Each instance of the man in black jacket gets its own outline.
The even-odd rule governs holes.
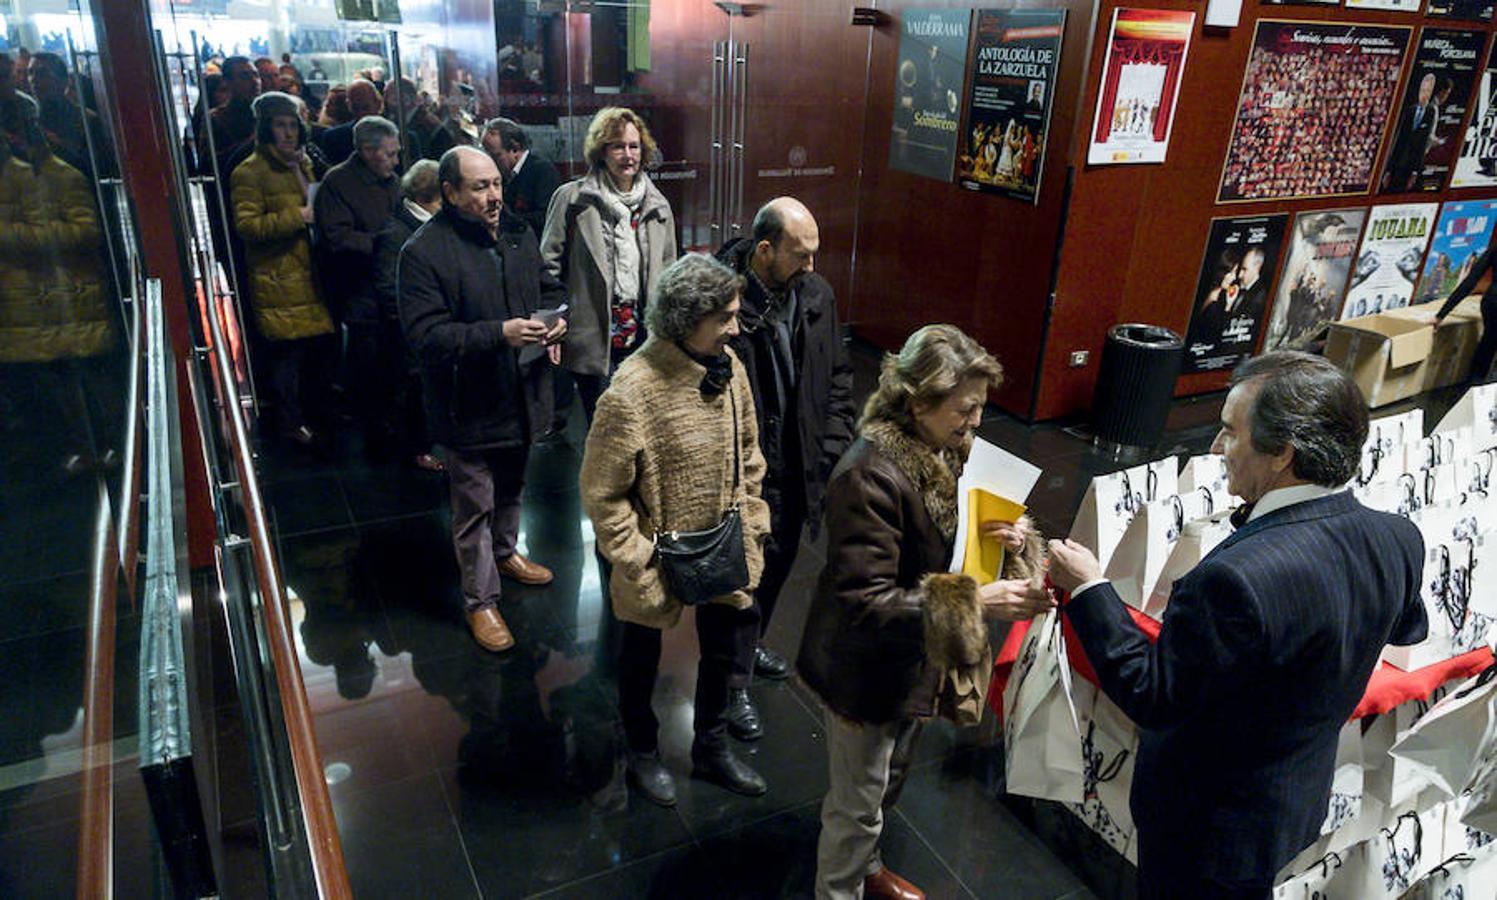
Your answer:
[[[818,523],[827,477],[853,439],[852,369],[842,340],[833,288],[813,270],[819,243],[817,221],[799,200],[782,196],[766,203],[755,216],[750,237],[729,242],[716,256],[747,278],[740,314],[741,333],[730,342],[748,373],[755,400],[761,446],[768,466],[762,494],[771,507],[771,533],[766,543],[764,571],[755,597],[759,618],[750,626],[758,632],[739,642],[746,650],[730,680],[729,729],[737,738],[751,740],[762,736],[762,723],[747,691],[752,673],[776,680],[789,677],[790,663],[759,643],[797,554],[805,522]]]
[[[353,128],[355,152],[328,172],[316,193],[314,206],[318,235],[318,274],[324,296],[337,317],[347,325],[352,388],[365,437],[365,450],[372,455],[384,455],[388,441],[380,426],[390,402],[391,373],[380,364],[378,303],[373,284],[375,239],[400,203],[400,185],[395,173],[400,151],[398,131],[392,123],[379,116],[365,116]]]
[[[1230,492],[1246,501],[1237,530],[1173,586],[1157,643],[1146,640],[1089,551],[1072,541],[1050,541],[1050,580],[1073,595],[1066,611],[1105,692],[1138,726],[1140,735],[1130,805],[1137,830],[1140,898],[1269,898],[1276,872],[1318,836],[1331,793],[1338,734],[1360,700],[1385,644],[1415,644],[1427,636],[1427,616],[1420,594],[1425,549],[1418,529],[1405,518],[1364,508],[1345,486],[1356,471],[1369,424],[1365,402],[1351,379],[1322,357],[1285,350],[1250,359],[1235,371],[1213,451],[1224,456]]]
[[[566,289],[543,269],[536,239],[523,222],[504,214],[500,173],[488,156],[476,148],[458,147],[445,152],[439,164],[443,209],[412,236],[401,253],[398,269],[400,316],[410,345],[420,361],[428,424],[433,440],[447,447],[454,543],[460,566],[466,618],[478,643],[487,649],[500,652],[515,642],[497,608],[503,575],[526,584],[549,584],[553,573],[516,552],[523,478],[529,445],[549,419],[551,366],[557,362],[566,320],[558,318],[550,327],[534,314],[563,304]]]
[[[482,146],[500,168],[505,180],[504,191],[506,208],[527,222],[539,240],[551,198],[561,181],[558,171],[551,162],[531,152],[529,138],[523,127],[511,119],[499,117],[485,123],[481,138]]]

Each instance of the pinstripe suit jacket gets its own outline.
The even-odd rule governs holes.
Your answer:
[[[1140,726],[1140,740],[1131,798],[1141,869],[1154,883],[1206,878],[1265,882],[1315,838],[1327,811],[1338,733],[1360,700],[1384,644],[1409,644],[1424,639],[1428,623],[1419,595],[1424,541],[1407,519],[1366,509],[1345,491],[1276,510],[1245,524],[1175,584],[1157,643],[1151,644],[1132,622],[1111,584],[1096,585],[1071,600],[1068,614],[1107,695]]]

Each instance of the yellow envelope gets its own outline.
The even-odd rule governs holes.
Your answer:
[[[962,573],[972,577],[980,584],[987,584],[997,579],[1001,575],[1004,558],[1004,547],[999,541],[982,537],[980,530],[981,523],[995,520],[1016,523],[1026,510],[1024,505],[993,494],[980,488],[970,488],[968,494],[968,513]]]

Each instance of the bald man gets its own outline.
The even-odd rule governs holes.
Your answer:
[[[362,117],[383,114],[384,104],[380,90],[367,79],[358,78],[347,87],[346,98],[352,118],[348,122],[325,130],[316,141],[331,165],[335,166],[349,159],[355,153],[353,127]]]
[[[731,343],[748,374],[755,398],[761,446],[768,466],[763,489],[772,517],[763,573],[755,598],[758,616],[740,637],[738,665],[730,680],[729,731],[741,741],[762,737],[763,724],[747,690],[753,674],[776,680],[789,676],[791,667],[783,657],[760,644],[778,597],[797,555],[805,522],[818,524],[827,477],[853,437],[852,371],[842,339],[834,293],[829,283],[813,270],[820,244],[819,229],[810,211],[794,197],[780,197],[766,203],[755,216],[750,237],[730,241],[716,256],[746,278],[740,316],[741,332]]]

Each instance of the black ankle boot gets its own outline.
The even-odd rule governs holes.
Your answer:
[[[729,700],[724,715],[729,733],[738,740],[751,741],[759,739],[763,734],[762,720],[746,688],[734,688],[729,690]]]
[[[767,792],[767,784],[760,775],[740,759],[726,746],[705,747],[699,743],[694,745],[692,750],[693,772],[694,776],[717,784],[733,792],[747,796],[761,796]]]
[[[658,751],[650,753],[636,753],[631,750],[628,754],[626,775],[629,783],[651,802],[666,808],[674,807],[677,801],[673,776],[663,765]]]

